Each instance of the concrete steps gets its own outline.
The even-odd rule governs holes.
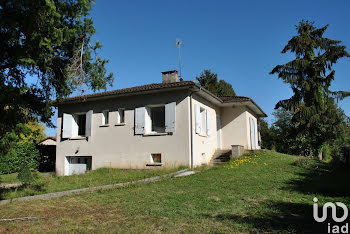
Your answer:
[[[226,163],[227,162],[231,159],[232,151],[233,150],[216,150],[216,151],[212,157],[211,161],[210,161],[209,165],[214,166]]]

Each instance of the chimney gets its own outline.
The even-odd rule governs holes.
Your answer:
[[[162,83],[171,83],[178,82],[178,71],[176,70],[171,70],[173,71],[168,71],[162,72]]]

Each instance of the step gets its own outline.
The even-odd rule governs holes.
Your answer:
[[[215,153],[229,153],[233,150],[216,150]]]
[[[221,150],[216,150],[212,157],[212,158],[209,163],[209,165],[213,166],[221,164],[224,164],[228,162],[231,158],[232,150],[228,149],[223,149]]]

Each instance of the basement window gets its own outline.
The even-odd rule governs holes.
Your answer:
[[[86,114],[80,114],[76,115],[76,117],[78,128],[78,136],[85,136],[86,134]]]
[[[153,163],[161,163],[161,154],[159,153],[155,153],[157,154],[151,154],[152,159]]]

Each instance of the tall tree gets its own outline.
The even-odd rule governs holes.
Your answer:
[[[0,108],[1,112],[0,119],[0,139],[19,123],[27,121],[28,114],[39,117],[42,122],[51,124],[50,119],[53,113],[50,100],[54,98],[60,99],[70,94],[79,86],[84,86],[93,90],[106,89],[107,85],[113,82],[113,73],[107,74],[105,67],[108,60],[98,57],[97,52],[102,46],[99,42],[93,43],[92,37],[95,32],[92,19],[89,15],[93,1],[89,0],[0,0]]]
[[[260,118],[259,120],[260,132],[262,141],[261,143],[261,147],[264,149],[273,149],[274,145],[274,140],[273,135],[271,129],[268,124],[268,123],[264,118]]]
[[[218,96],[236,96],[234,89],[233,90],[232,85],[223,80],[218,80],[217,74],[213,72],[212,73],[210,69],[206,69],[201,73],[199,77],[196,77],[197,80],[201,86],[202,86],[214,94]]]
[[[334,92],[329,89],[335,77],[335,72],[331,67],[341,58],[346,57],[350,57],[345,46],[340,45],[341,41],[334,40],[322,37],[329,25],[317,29],[312,22],[302,21],[296,27],[298,35],[294,36],[283,49],[282,53],[290,52],[295,53],[295,59],[283,65],[278,65],[272,70],[270,74],[278,74],[278,78],[282,79],[286,83],[290,84],[294,94],[290,99],[279,101],[276,105],[276,109],[281,107],[293,112],[292,120],[296,125],[299,134],[310,138],[311,149],[316,155],[321,147],[330,137],[334,131],[334,124],[336,124],[337,108],[334,102],[334,97],[340,98],[344,98],[350,95],[350,93],[345,91],[338,91]]]

